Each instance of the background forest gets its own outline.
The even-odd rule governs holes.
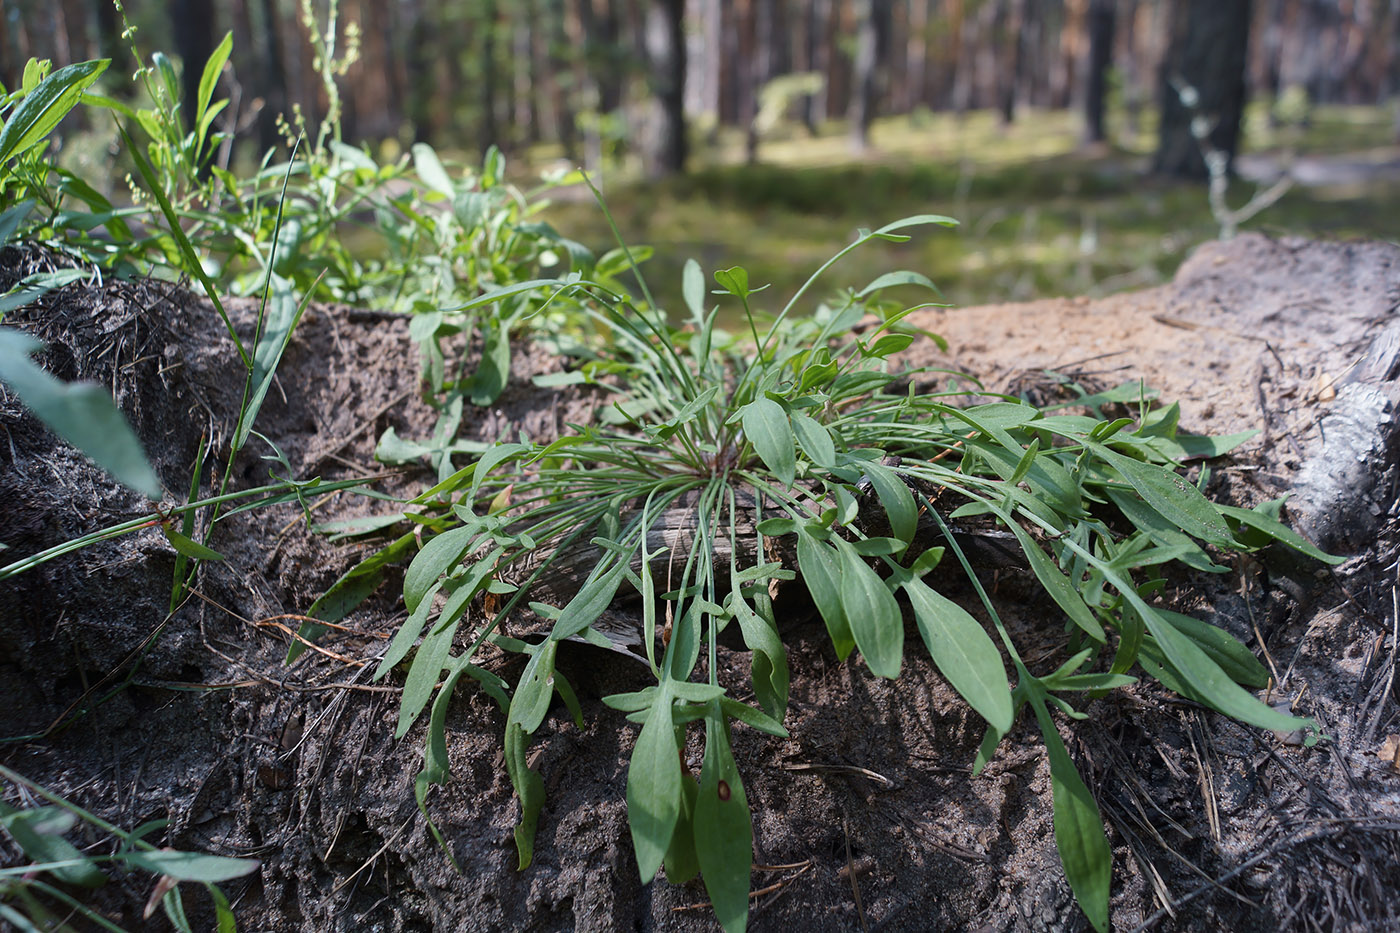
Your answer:
[[[221,83],[231,102],[220,122],[237,133],[218,159],[251,164],[287,137],[279,116],[300,111],[313,126],[338,97],[342,137],[390,163],[417,141],[470,160],[494,144],[507,153],[515,176],[580,164],[605,181],[625,235],[667,254],[730,262],[761,226],[772,264],[754,271],[781,289],[860,224],[898,215],[911,205],[956,215],[965,226],[917,257],[959,303],[1070,293],[1096,294],[1163,281],[1195,243],[1238,226],[1227,208],[1266,193],[1262,230],[1347,235],[1381,234],[1400,199],[1395,139],[1400,127],[1400,4],[1392,0],[793,0],[405,0],[344,0],[333,9],[312,0],[174,0],[133,4],[125,11],[143,48],[175,50],[192,84],[223,34],[231,31],[234,51]],[[107,0],[7,0],[0,22],[0,80],[14,88],[30,55],[65,62],[105,56],[131,66],[117,11]],[[560,192],[548,219],[594,247],[610,239],[589,198]],[[90,134],[68,137],[64,158],[93,175],[116,149],[110,121],[96,120]],[[1221,153],[1215,200],[1170,178],[1207,178],[1206,147]],[[336,61],[337,87],[329,90],[316,61],[321,54]],[[1205,148],[1190,134],[1193,115],[1211,132]],[[1193,109],[1181,105],[1187,87],[1199,92]],[[1226,185],[1229,168],[1246,180]]]

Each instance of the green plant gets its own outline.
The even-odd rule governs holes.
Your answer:
[[[1300,721],[1269,708],[1245,688],[1264,686],[1268,674],[1245,647],[1220,629],[1152,604],[1159,566],[1175,561],[1203,571],[1222,571],[1207,549],[1251,550],[1276,540],[1321,560],[1329,558],[1277,521],[1277,502],[1251,510],[1215,505],[1178,472],[1181,459],[1218,456],[1248,435],[1213,440],[1177,432],[1177,406],[1151,408],[1141,385],[1082,400],[1088,406],[1137,401],[1136,417],[1108,419],[1046,412],[1010,398],[955,408],[949,392],[920,390],[915,380],[937,374],[895,369],[887,360],[915,340],[906,309],[881,297],[893,286],[934,287],[917,272],[889,273],[800,319],[793,313],[818,276],[848,252],[873,241],[905,241],[910,227],[952,224],[948,218],[918,215],[862,234],[828,262],[770,319],[760,312],[744,268],[716,271],[717,295],[740,303],[749,332],[745,338],[719,330],[700,267],[686,263],[683,292],[691,317],[680,327],[652,304],[577,275],[497,289],[443,315],[445,319],[534,290],[549,303],[571,295],[609,336],[573,373],[546,381],[588,383],[611,401],[596,425],[576,425],[549,445],[501,441],[455,473],[439,464],[440,480],[387,522],[410,521],[415,530],[346,576],[325,599],[371,591],[386,562],[413,553],[402,587],[408,615],[375,674],[408,663],[397,732],[401,737],[430,706],[426,756],[416,795],[426,815],[426,789],[450,774],[444,724],[450,696],[463,676],[477,680],[505,712],[505,762],[523,809],[516,837],[522,868],[529,864],[545,785],[527,765],[526,748],[556,693],[578,718],[578,701],[554,662],[561,639],[609,640],[594,624],[621,591],[634,590],[641,601],[637,641],[657,684],[604,701],[640,724],[626,788],[633,842],[644,882],[664,865],[672,882],[700,873],[725,929],[745,927],[752,834],[742,779],[729,742],[732,722],[781,736],[790,676],[768,585],[800,574],[842,659],[858,648],[872,674],[893,679],[903,664],[905,602],[935,665],[989,725],[975,767],[980,771],[1023,707],[1030,707],[1045,739],[1051,766],[1055,832],[1068,882],[1094,927],[1107,928],[1110,853],[1098,809],[1061,740],[1050,711],[1083,718],[1060,694],[1104,691],[1134,681],[1137,667],[1184,695],[1260,728],[1298,729]],[[1065,616],[1068,660],[1048,674],[1029,671],[949,523],[971,521],[998,526],[1015,538],[1033,575]],[[928,572],[950,555],[974,587],[996,635],[924,580]],[[751,683],[721,684],[716,663],[719,631],[734,622],[751,654]],[[529,658],[515,688],[472,661],[487,640]],[[496,635],[498,624],[526,607],[546,622],[547,634],[532,642]],[[703,723],[705,751],[699,778],[687,773],[678,754],[693,723]],[[463,624],[474,629],[465,650],[453,653]],[[735,688],[752,689],[757,708],[734,699]]]
[[[0,765],[0,776],[19,793],[46,800],[48,805],[17,807],[0,799],[0,826],[30,861],[17,866],[0,868],[0,919],[19,931],[69,931],[75,915],[101,929],[121,932],[121,928],[74,896],[73,889],[95,889],[109,882],[108,868],[125,874],[140,871],[158,876],[143,914],[148,920],[159,905],[175,929],[188,933],[192,930],[178,885],[181,881],[202,883],[212,898],[219,932],[236,930],[236,923],[228,900],[216,885],[257,871],[258,861],[155,847],[149,840],[165,829],[168,820],[150,821],[129,832],[115,826],[6,767]],[[65,837],[81,821],[117,843],[104,855],[83,850]],[[68,917],[61,917],[50,908],[53,903],[61,904]]]

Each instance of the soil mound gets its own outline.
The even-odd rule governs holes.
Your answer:
[[[244,930],[713,930],[702,886],[639,885],[625,819],[625,767],[634,733],[598,697],[644,685],[643,673],[609,652],[569,644],[559,659],[585,707],[585,728],[554,709],[533,749],[549,789],[530,869],[516,872],[512,830],[517,813],[499,746],[503,720],[493,700],[464,687],[448,714],[454,782],[429,794],[429,808],[462,872],[437,847],[413,802],[422,733],[394,742],[397,682],[370,684],[370,670],[403,616],[396,579],[291,667],[283,664],[295,618],[370,547],[311,534],[298,504],[231,516],[210,541],[228,559],[204,565],[192,598],[168,613],[175,554],[156,528],[88,548],[0,584],[0,692],[5,709],[0,761],[123,827],[168,817],[165,845],[260,858],[260,871],[226,888]],[[1400,337],[1400,249],[1378,243],[1332,244],[1248,236],[1201,248],[1169,286],[1094,302],[1078,299],[924,313],[919,323],[951,340],[951,356],[919,343],[909,361],[959,368],[1010,394],[1063,392],[1065,379],[1099,388],[1138,378],[1182,405],[1182,427],[1199,433],[1261,432],[1233,456],[1212,464],[1212,494],[1246,505],[1290,493],[1289,517],[1350,560],[1330,572],[1277,553],[1240,561],[1228,577],[1174,576],[1165,598],[1235,633],[1276,671],[1275,698],[1320,721],[1331,739],[1311,749],[1232,723],[1144,682],[1090,704],[1091,719],[1063,732],[1106,815],[1115,852],[1115,929],[1252,930],[1394,928],[1400,921],[1400,771],[1385,739],[1400,731],[1395,696],[1396,459],[1394,417]],[[837,662],[819,621],[793,617],[788,635],[793,684],[785,741],[736,728],[735,749],[755,817],[754,930],[1086,930],[1061,874],[1052,838],[1049,768],[1034,728],[1020,723],[981,777],[969,777],[982,726],[925,659],[911,651],[899,682],[876,681],[857,661]],[[202,435],[211,450],[203,485],[211,489],[242,392],[236,354],[215,312],[178,288],[150,281],[69,285],[5,319],[47,342],[41,362],[58,375],[109,384],[175,501],[184,499]],[[257,426],[299,476],[346,477],[385,472],[372,453],[386,427],[407,438],[429,435],[436,413],[419,398],[417,352],[400,317],[333,307],[312,307],[295,336]],[[0,388],[0,563],[149,510],[52,436]],[[496,406],[467,412],[462,434],[483,441],[522,430],[538,439],[590,418],[595,399],[533,387],[528,377],[559,365],[537,348],[517,348],[511,384]],[[1044,604],[1012,600],[1005,616],[1037,665],[1053,666],[1058,622]],[[150,878],[114,879],[96,903],[127,929],[160,929],[140,916]],[[375,512],[375,500],[308,493],[314,522]],[[271,447],[257,442],[234,466],[235,489],[266,483]],[[0,291],[49,260],[29,250],[0,253]],[[388,490],[412,489],[430,476],[412,469],[384,479]],[[514,681],[521,662],[489,653],[483,663]],[[239,333],[252,335],[255,307],[234,307]],[[739,683],[748,658],[723,654]],[[7,839],[2,863],[20,863]]]

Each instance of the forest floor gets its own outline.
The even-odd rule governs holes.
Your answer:
[[[841,279],[857,287],[885,270],[887,260],[926,273],[956,304],[967,305],[1063,296],[1099,296],[1166,283],[1196,246],[1220,235],[1203,185],[1148,177],[1156,134],[1150,116],[1133,127],[1119,108],[1110,113],[1111,145],[1084,148],[1077,113],[1024,110],[1006,127],[990,111],[877,120],[867,152],[853,153],[841,125],[824,126],[814,138],[797,126],[782,124],[759,148],[757,164],[745,164],[742,134],[728,128],[700,147],[685,178],[642,183],[626,170],[602,173],[607,198],[627,243],[654,245],[657,256],[647,268],[650,286],[664,305],[680,307],[680,264],[693,255],[708,269],[744,265],[755,283],[771,283],[775,294],[788,295],[860,226],[875,227],[911,213],[950,214],[962,225],[947,233],[843,260]],[[1394,140],[1394,110],[1380,107],[1317,107],[1305,125],[1271,124],[1267,103],[1259,100],[1247,110],[1239,179],[1231,184],[1227,202],[1237,209],[1287,169],[1296,180],[1291,190],[1242,228],[1271,234],[1333,237],[1388,236],[1400,207],[1400,158]],[[600,253],[614,245],[610,231],[586,191],[566,190],[544,216]]]
[[[919,324],[951,340],[947,355],[927,341],[910,348],[907,361],[974,374],[989,388],[1053,403],[1066,378],[1092,389],[1140,378],[1182,406],[1182,428],[1207,434],[1258,429],[1257,439],[1212,465],[1211,494],[1247,505],[1292,492],[1288,517],[1349,560],[1332,571],[1273,552],[1236,560],[1227,575],[1173,574],[1161,599],[1225,627],[1262,656],[1277,675],[1271,698],[1319,721],[1328,738],[1314,747],[1236,724],[1145,682],[1084,704],[1089,719],[1062,730],[1104,812],[1114,853],[1113,924],[1119,930],[1395,929],[1400,916],[1400,771],[1396,749],[1396,433],[1390,417],[1400,322],[1400,249],[1385,244],[1276,241],[1253,235],[1200,249],[1168,285],[1124,295],[922,312]],[[168,817],[167,845],[260,859],[260,871],[225,887],[244,931],[707,930],[716,927],[700,885],[639,884],[625,818],[625,766],[635,732],[598,698],[645,685],[645,670],[609,652],[567,643],[558,658],[585,710],[584,729],[555,708],[533,745],[548,791],[531,868],[515,871],[515,804],[501,755],[502,718],[493,700],[463,687],[446,719],[454,776],[426,804],[463,871],[454,871],[413,803],[424,728],[393,740],[398,678],[371,684],[369,674],[404,614],[395,581],[290,667],[287,629],[367,547],[311,533],[295,505],[228,517],[210,541],[228,559],[205,565],[189,599],[167,620],[174,553],[156,529],[94,546],[0,584],[0,761],[123,827]],[[753,930],[1084,930],[1054,850],[1048,767],[1036,728],[1020,722],[980,777],[969,771],[983,728],[931,665],[911,652],[898,683],[874,679],[856,658],[838,662],[810,605],[794,595],[778,602],[793,675],[787,740],[737,728],[734,745],[755,819]],[[225,444],[238,401],[237,357],[208,304],[156,281],[67,286],[6,319],[47,342],[43,362],[60,377],[110,385],[173,496],[186,488],[202,434]],[[374,442],[388,426],[411,437],[430,431],[435,412],[419,399],[417,355],[404,317],[313,305],[295,336],[258,424],[302,476],[378,475]],[[0,538],[12,560],[146,509],[0,393]],[[464,421],[467,436],[485,441],[522,430],[537,440],[590,417],[597,400],[573,391],[536,388],[528,378],[562,362],[521,345],[506,394]],[[1033,670],[1057,667],[1058,615],[1006,573],[988,581]],[[162,929],[139,915],[150,892],[136,876],[97,891],[94,902],[127,929]],[[339,496],[311,502],[316,522],[376,512],[376,500]],[[0,289],[44,259],[12,248],[0,255]],[[237,487],[264,483],[270,465],[250,454],[234,466]],[[427,469],[384,478],[390,493],[421,487]],[[487,652],[482,663],[513,681],[520,659]],[[746,655],[725,650],[720,667],[747,670]],[[234,309],[243,330],[253,321],[246,304]],[[191,892],[197,920],[208,904]]]

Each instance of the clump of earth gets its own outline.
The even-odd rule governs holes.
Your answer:
[[[1360,930],[1400,926],[1400,722],[1395,694],[1397,535],[1396,378],[1400,360],[1400,248],[1380,243],[1324,243],[1249,236],[1201,247],[1167,286],[1113,297],[921,312],[915,323],[949,339],[946,355],[930,341],[909,348],[904,362],[955,369],[1041,405],[1138,378],[1181,406],[1183,429],[1199,433],[1260,432],[1232,454],[1211,463],[1210,494],[1246,507],[1288,494],[1285,517],[1320,545],[1349,559],[1332,569],[1277,549],[1235,559],[1228,575],[1172,574],[1162,599],[1227,629],[1258,654],[1276,676],[1268,699],[1318,721],[1327,739],[1315,745],[1237,724],[1146,681],[1085,704],[1089,718],[1061,731],[1104,813],[1114,854],[1112,921],[1117,930]],[[548,788],[531,867],[518,872],[512,833],[518,814],[501,753],[502,715],[490,697],[460,687],[446,721],[454,778],[426,802],[460,872],[436,844],[413,799],[424,725],[395,742],[398,680],[369,677],[404,615],[396,578],[290,666],[284,662],[301,614],[376,542],[314,534],[298,504],[240,513],[221,522],[210,542],[227,560],[205,563],[188,599],[169,613],[175,554],[157,527],[95,545],[0,583],[0,762],[122,827],[168,818],[161,845],[258,859],[259,871],[224,887],[244,931],[714,930],[702,885],[640,884],[625,817],[626,763],[636,731],[599,698],[646,685],[646,670],[613,652],[567,643],[558,660],[584,707],[584,728],[555,708],[531,748]],[[779,603],[793,680],[786,740],[735,727],[735,750],[754,817],[754,858],[752,930],[1087,930],[1063,878],[1053,840],[1049,767],[1035,724],[1020,721],[983,774],[970,776],[982,725],[925,658],[911,650],[897,683],[874,679],[856,657],[838,662],[810,605]],[[200,445],[226,451],[242,388],[237,354],[210,306],[168,283],[111,281],[65,286],[5,319],[47,343],[40,362],[59,377],[108,385],[168,489],[167,503],[184,501]],[[373,457],[383,431],[426,437],[436,413],[420,396],[417,352],[402,316],[314,305],[295,334],[256,427],[303,478],[384,475],[378,488],[402,494],[432,481],[427,467],[387,468]],[[0,564],[150,511],[0,392]],[[465,439],[546,438],[592,417],[599,399],[530,382],[563,364],[537,346],[518,345],[507,392],[463,420]],[[1053,607],[991,572],[995,596],[1034,670],[1057,667],[1061,621]],[[153,878],[133,874],[82,897],[125,929],[163,929],[164,917],[141,918]],[[378,499],[309,494],[311,524],[387,510]],[[256,441],[233,466],[232,488],[254,488],[283,470]],[[54,260],[31,247],[0,252],[0,291]],[[482,663],[513,682],[521,660],[487,652]],[[745,682],[747,656],[724,652],[721,676]],[[211,916],[202,891],[187,893],[197,928]],[[254,306],[232,308],[244,339],[253,334]],[[113,842],[87,829],[76,841],[109,852]],[[20,851],[3,838],[0,865],[24,864]],[[202,492],[217,483],[218,456],[205,463]],[[955,584],[948,594],[981,612]]]

